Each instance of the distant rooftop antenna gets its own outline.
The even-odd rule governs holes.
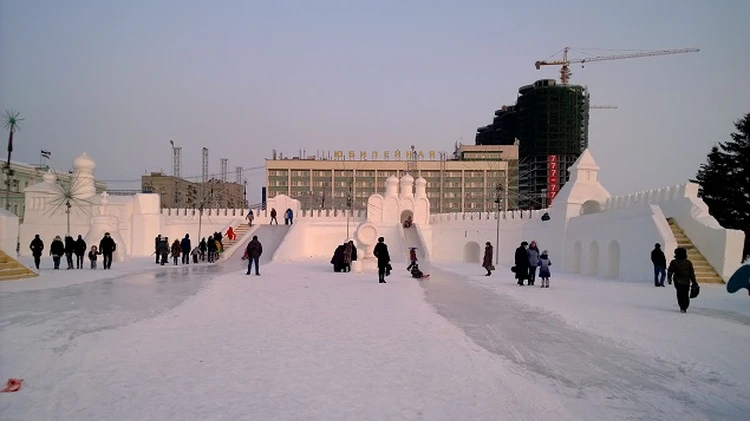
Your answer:
[[[207,147],[203,147],[202,150],[202,183],[206,183],[208,182],[209,174],[209,155]]]
[[[173,165],[172,172],[174,177],[180,177],[181,163],[181,153],[182,147],[174,147],[174,141],[170,140],[171,145],[173,153]]]
[[[235,169],[236,183],[238,184],[242,184],[242,172],[243,168],[240,166],[236,166]]]
[[[221,168],[221,179],[223,182],[227,182],[228,158],[220,158]]]

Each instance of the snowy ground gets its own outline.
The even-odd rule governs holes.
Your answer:
[[[326,263],[270,264],[262,267],[262,277],[246,276],[234,263],[163,269],[144,261],[142,267],[107,280],[23,291],[0,285],[0,377],[24,377],[22,392],[0,395],[1,420],[187,420],[348,420],[359,419],[406,420],[496,420],[743,419],[750,408],[750,368],[746,363],[750,340],[750,301],[746,294],[728,295],[719,287],[705,287],[687,315],[675,311],[673,289],[556,275],[549,290],[517,286],[502,269],[492,277],[455,275],[482,272],[479,267],[444,264],[424,283],[410,279],[400,267],[384,286],[371,274],[333,274]]]

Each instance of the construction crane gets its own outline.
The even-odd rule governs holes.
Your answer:
[[[588,108],[591,109],[618,109],[618,107],[613,105],[592,105]]]
[[[548,60],[536,61],[535,66],[538,71],[543,66],[561,66],[560,73],[560,80],[563,85],[567,85],[572,75],[570,68],[570,64],[584,64],[590,62],[616,60],[656,56],[669,55],[696,52],[701,50],[697,48],[689,48],[665,50],[661,50],[638,52],[623,54],[595,56],[581,59],[569,59],[568,54],[570,47],[565,47],[562,51],[562,59],[549,61]]]

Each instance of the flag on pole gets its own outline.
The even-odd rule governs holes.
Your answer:
[[[41,150],[41,157],[48,159],[50,159],[51,156],[51,152],[45,150]]]

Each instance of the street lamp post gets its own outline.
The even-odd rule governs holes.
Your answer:
[[[349,217],[351,216],[352,212],[352,188],[353,187],[349,186],[349,191],[346,195],[346,237],[347,241],[350,237],[349,236]]]
[[[498,182],[496,189],[496,196],[495,200],[496,206],[496,232],[495,255],[495,261],[496,265],[499,265],[499,250],[500,228],[500,220],[501,198],[501,194],[504,190],[501,184]]]
[[[4,118],[4,128],[9,129],[9,134],[7,150],[8,154],[6,165],[3,170],[6,174],[6,201],[5,206],[6,210],[10,211],[10,194],[12,182],[11,179],[13,175],[13,171],[11,167],[11,157],[13,149],[13,137],[15,132],[20,129],[21,123],[24,119],[19,117],[19,112],[12,110],[6,110]]]

